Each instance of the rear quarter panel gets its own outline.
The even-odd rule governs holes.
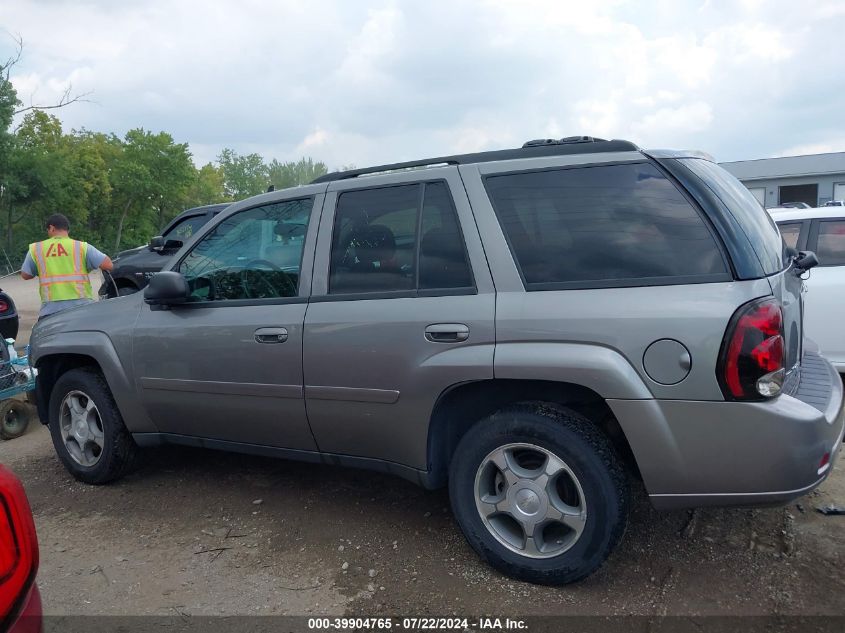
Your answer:
[[[557,359],[555,364],[550,363],[542,379],[575,382],[591,388],[605,398],[653,398],[707,400],[724,400],[716,376],[716,365],[721,344],[729,319],[738,306],[754,298],[772,294],[766,280],[673,286],[532,292],[504,292],[497,296],[497,349],[495,373],[500,378],[539,378],[531,349],[536,344],[544,345],[544,354]],[[674,385],[661,384],[651,379],[644,367],[643,356],[650,345],[659,339],[672,339],[684,345],[690,353],[691,365],[687,378]],[[611,352],[599,367],[592,364],[596,353],[590,347]]]
[[[677,285],[525,292],[522,280],[488,197],[482,179],[485,174],[517,167],[502,165],[467,165],[459,168],[467,189],[497,289],[495,374],[497,378],[528,378],[574,382],[591,388],[604,398],[655,398],[709,400],[724,400],[715,373],[720,346],[731,316],[741,304],[773,293],[766,279]],[[674,339],[688,348],[692,366],[686,378],[674,385],[659,384],[649,377],[643,365],[643,356],[648,346],[660,339]],[[519,162],[519,169],[552,167],[596,161],[641,162],[644,156],[636,151],[602,157],[586,155]],[[535,365],[533,351],[537,345],[543,345],[544,357],[558,359],[543,369]],[[588,351],[589,347],[607,350],[611,354]],[[601,366],[592,365],[599,356],[603,358]],[[613,372],[607,370],[610,363],[617,367]]]

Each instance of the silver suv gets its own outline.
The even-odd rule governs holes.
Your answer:
[[[41,419],[49,425],[58,456],[75,478],[98,485],[125,473],[145,445],[180,444],[368,468],[394,473],[430,488],[449,486],[454,514],[469,543],[489,563],[509,576],[556,585],[583,579],[602,563],[623,535],[629,506],[629,480],[639,478],[657,508],[784,502],[813,490],[829,474],[843,437],[841,378],[802,335],[802,273],[816,262],[813,254],[788,250],[764,209],[738,181],[699,152],[643,151],[631,142],[580,137],[527,143],[523,148],[438,158],[330,174],[307,186],[268,193],[232,205],[192,237],[145,291],[44,318],[33,331],[31,357],[39,372],[37,394]]]

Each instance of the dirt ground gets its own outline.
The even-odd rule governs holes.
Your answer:
[[[578,585],[560,588],[540,587],[509,580],[483,564],[465,543],[452,518],[445,492],[426,492],[402,480],[375,473],[192,449],[168,448],[146,450],[141,469],[115,484],[95,488],[74,481],[56,460],[47,430],[36,425],[23,437],[0,444],[0,459],[20,475],[30,496],[43,556],[38,579],[47,614],[231,615],[236,614],[435,614],[572,615],[845,614],[845,572],[842,546],[845,517],[820,515],[815,507],[845,501],[845,477],[841,464],[820,490],[784,508],[657,512],[639,494],[622,545],[597,573]]]
[[[426,492],[402,480],[376,473],[184,448],[148,449],[138,470],[112,486],[92,487],[74,481],[55,458],[48,431],[36,423],[23,438],[0,443],[0,460],[21,476],[31,501],[41,546],[41,566],[38,578],[46,614],[61,615],[343,615],[617,615],[845,615],[844,516],[823,516],[815,508],[833,503],[845,505],[845,463],[841,463],[819,490],[789,506],[776,508],[656,512],[639,490],[624,540],[606,564],[585,582],[561,588],[540,587],[509,580],[482,563],[465,543],[450,513],[446,492]]]

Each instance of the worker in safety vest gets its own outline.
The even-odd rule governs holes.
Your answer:
[[[110,258],[89,244],[69,238],[69,220],[62,214],[54,214],[49,217],[46,223],[48,239],[30,245],[29,249],[21,269],[21,277],[26,280],[38,277],[42,305],[38,319],[72,307],[92,302],[94,297],[88,273],[98,268],[105,271],[112,271],[113,265]]]

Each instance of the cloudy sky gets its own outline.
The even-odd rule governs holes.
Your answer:
[[[71,82],[74,92],[92,92],[91,101],[56,111],[65,126],[122,134],[134,127],[168,131],[180,142],[188,142],[198,164],[212,160],[224,146],[290,161],[306,154],[333,167],[351,163],[359,166],[468,151],[514,147],[531,138],[584,134],[632,140],[644,147],[701,148],[722,161],[845,149],[845,0],[762,1],[758,0],[579,0],[403,0],[131,0],[0,0],[0,60],[12,55],[15,35],[23,38],[26,50],[12,77],[22,101],[49,103]]]

